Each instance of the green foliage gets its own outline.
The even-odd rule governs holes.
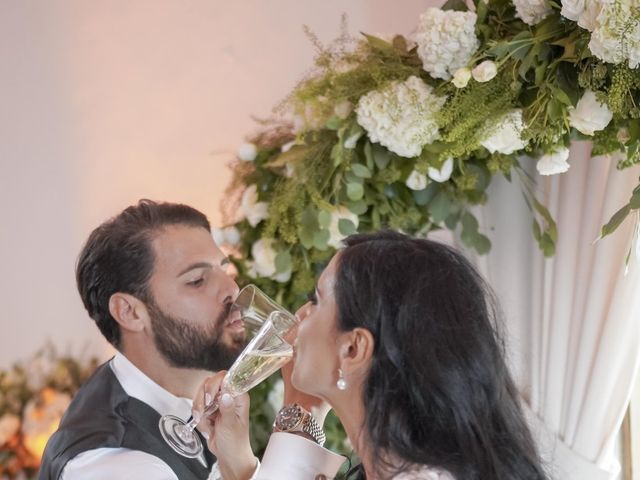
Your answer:
[[[335,251],[336,240],[353,233],[391,227],[419,237],[442,227],[454,230],[465,245],[482,255],[490,250],[491,243],[472,212],[487,201],[487,188],[496,173],[510,179],[515,171],[521,181],[525,201],[531,211],[532,233],[545,257],[553,256],[560,231],[548,209],[535,197],[535,189],[519,164],[569,145],[574,138],[587,138],[573,127],[571,113],[588,89],[614,113],[611,123],[591,137],[594,155],[621,151],[625,154],[617,166],[621,169],[640,163],[640,71],[625,64],[612,65],[595,58],[589,50],[590,33],[560,15],[559,2],[552,2],[553,13],[533,27],[518,18],[511,0],[474,1],[477,14],[476,33],[480,46],[467,66],[470,70],[484,61],[493,61],[498,73],[488,81],[472,78],[463,86],[428,76],[416,49],[403,35],[384,40],[364,33],[358,40],[348,36],[343,23],[343,35],[326,47],[310,31],[306,32],[317,50],[315,68],[278,107],[279,112],[295,116],[296,128],[285,122],[269,124],[251,140],[259,150],[253,164],[236,164],[232,192],[238,195],[247,187],[255,185],[260,201],[269,203],[269,218],[252,227],[245,219],[235,223],[242,236],[234,258],[241,284],[253,282],[292,311],[302,304],[318,276]],[[429,118],[437,125],[438,139],[422,146],[417,156],[406,159],[383,145],[389,144],[366,132],[358,113],[358,100],[370,92],[394,88],[414,75],[423,81],[432,94],[444,99],[442,107]],[[526,146],[517,151],[488,150],[483,144],[501,128],[505,114],[521,110],[525,129],[519,133]],[[271,384],[267,383],[252,392],[252,439],[258,452],[264,444],[274,414],[264,400]],[[271,239],[273,275],[263,278],[252,273],[252,246],[258,239]],[[602,237],[611,234],[631,212],[638,213],[640,202],[639,186],[628,201],[602,229]],[[327,425],[331,447],[341,447],[343,435],[334,418]],[[442,8],[467,11],[466,1],[449,0]],[[454,165],[450,176],[438,177],[450,158]],[[289,271],[290,280],[281,281]]]

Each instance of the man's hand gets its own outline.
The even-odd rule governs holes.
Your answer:
[[[234,398],[230,394],[219,392],[226,371],[221,371],[206,380],[200,388],[193,403],[193,418],[199,418],[198,429],[208,436],[207,442],[210,450],[217,457],[219,470],[225,480],[248,480],[253,474],[256,468],[257,460],[252,451],[249,440],[249,397],[247,393]],[[217,411],[209,416],[202,413],[215,402],[219,406]]]

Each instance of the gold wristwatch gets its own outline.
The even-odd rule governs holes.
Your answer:
[[[295,404],[285,406],[278,412],[273,427],[275,432],[304,432],[313,438],[320,446],[324,445],[326,438],[323,430],[313,416],[306,410],[299,405]]]

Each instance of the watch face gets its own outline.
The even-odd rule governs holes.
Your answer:
[[[276,424],[279,429],[285,431],[292,429],[298,425],[302,417],[303,413],[300,408],[296,405],[283,408],[279,413],[277,419]]]

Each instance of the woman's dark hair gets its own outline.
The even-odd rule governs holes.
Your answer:
[[[189,206],[171,203],[157,203],[150,200],[140,200],[138,204],[128,207],[118,215],[99,226],[90,235],[79,256],[76,267],[76,277],[77,287],[85,307],[105,338],[116,348],[120,348],[121,336],[118,324],[109,313],[109,299],[116,292],[132,294],[145,301],[148,299],[148,282],[152,274],[155,260],[151,242],[155,235],[165,227],[171,225],[182,225],[203,228],[210,232],[210,225],[205,215]]]
[[[504,346],[496,325],[496,303],[490,289],[473,267],[461,254],[443,244],[423,239],[416,239],[391,231],[353,235],[345,240],[346,248],[339,253],[335,289],[338,313],[337,324],[341,332],[361,327],[370,331],[376,340],[371,365],[363,389],[366,433],[375,467],[383,478],[418,464],[446,470],[458,480],[483,479],[542,479],[546,477],[520,407],[518,394],[504,360]],[[394,470],[385,460],[402,461]],[[357,478],[365,478],[361,467]]]

